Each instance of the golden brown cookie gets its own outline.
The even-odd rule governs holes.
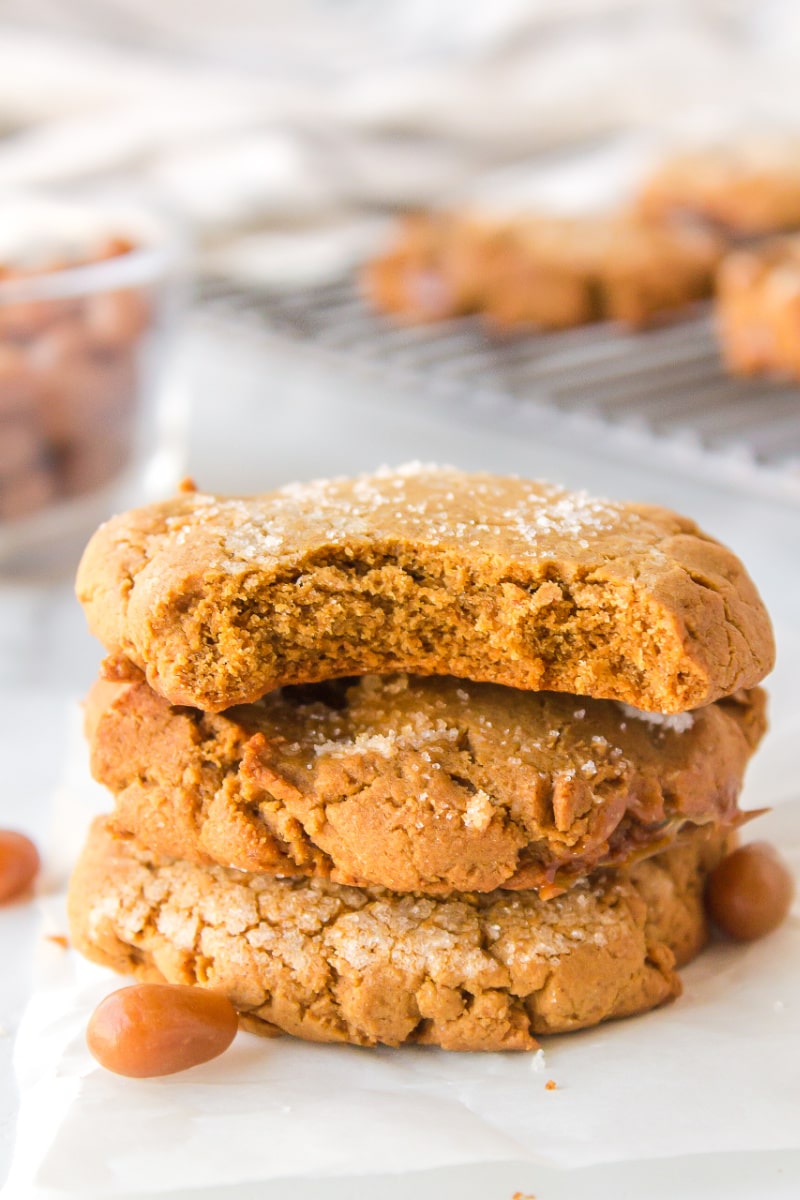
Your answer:
[[[639,211],[652,219],[687,214],[702,218],[736,234],[759,234],[785,231],[800,227],[800,141],[796,138],[772,138],[688,152],[666,161],[645,181],[638,199]]]
[[[481,312],[495,329],[533,324],[544,328],[563,328],[600,320],[618,320],[637,326],[709,295],[722,248],[719,239],[704,230],[674,227],[634,216],[586,216],[578,217],[530,215],[509,219],[439,213],[405,219],[390,250],[367,265],[362,276],[366,297],[377,309],[413,320],[431,320],[471,312]]]
[[[599,873],[554,900],[543,901],[532,891],[459,894],[438,898],[347,887],[320,880],[285,880],[154,857],[131,840],[118,839],[102,819],[95,823],[72,880],[69,903],[72,943],[87,957],[127,974],[213,988],[228,996],[254,1029],[264,1032],[279,1030],[314,1041],[399,1044],[410,1041],[462,1050],[533,1049],[537,1033],[561,1032],[644,1011],[674,997],[681,988],[674,968],[697,953],[706,937],[701,893],[706,873],[722,855],[722,838],[696,833],[687,844],[622,872]]]
[[[718,275],[715,311],[721,350],[727,368],[735,374],[749,375],[764,372],[800,379],[800,237],[771,240],[761,246],[737,251],[724,260]]]
[[[710,295],[722,246],[714,236],[696,229],[682,229],[622,216],[615,217],[532,218],[515,222],[501,249],[496,250],[489,270],[482,310],[492,324],[503,329],[531,323],[547,328],[560,328],[601,320],[615,320],[637,327]]]
[[[623,864],[666,848],[687,825],[732,824],[744,767],[764,728],[764,695],[760,688],[686,714],[661,719],[617,704],[552,693],[535,693],[438,677],[367,676],[346,686],[319,685],[273,693],[257,703],[215,715],[173,706],[152,691],[134,667],[125,681],[98,680],[89,696],[86,710],[93,774],[116,794],[115,824],[158,854],[252,871],[329,876],[338,882],[436,894],[536,887],[549,897],[599,866]]]
[[[150,685],[174,703],[215,711],[256,700],[281,685],[370,673],[446,674],[530,690],[554,690],[620,700],[649,711],[682,712],[757,683],[773,665],[774,647],[768,616],[739,559],[687,519],[660,508],[603,501],[545,484],[414,464],[368,476],[291,485],[265,496],[237,499],[190,493],[122,515],[103,525],[87,546],[78,574],[78,591],[92,630],[112,653],[128,657],[145,671]]]
[[[388,251],[366,263],[361,272],[361,285],[368,302],[381,312],[389,313],[410,322],[428,322],[479,311],[485,287],[485,270],[496,242],[503,237],[503,227],[492,225],[471,216],[445,213],[419,213],[406,216],[400,222],[392,244]]]

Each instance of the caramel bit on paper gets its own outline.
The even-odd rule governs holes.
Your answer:
[[[178,484],[177,490],[179,494],[185,494],[194,493],[198,491],[197,485],[194,479],[189,476],[185,476]]]
[[[535,1194],[529,1193],[524,1193],[517,1191],[512,1196],[511,1200],[536,1200]]]
[[[557,1090],[557,1084],[552,1078],[545,1083],[545,1089],[549,1091]]]
[[[69,940],[64,934],[52,934],[50,935],[45,935],[45,940],[49,941],[56,944],[64,949],[69,949]]]

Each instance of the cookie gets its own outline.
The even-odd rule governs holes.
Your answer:
[[[758,247],[740,250],[726,257],[719,271],[715,308],[716,322],[721,351],[727,369],[736,374],[747,375],[766,373],[800,379],[800,236],[792,238],[774,239]]]
[[[365,268],[362,279],[367,298],[377,309],[413,320],[430,320],[479,311],[493,328],[506,329],[528,324],[553,329],[612,319],[637,326],[709,295],[723,244],[707,231],[676,227],[631,216],[587,216],[577,217],[532,215],[503,220],[457,214],[435,214],[407,219],[400,227],[395,245]]]
[[[549,897],[599,866],[622,864],[665,848],[686,826],[733,823],[744,767],[764,729],[764,694],[758,689],[690,713],[661,719],[616,704],[553,693],[535,693],[438,677],[368,676],[347,684],[288,689],[217,716],[172,706],[151,690],[136,668],[123,669],[123,680],[99,680],[89,695],[86,710],[93,774],[116,794],[115,824],[158,854],[252,871],[322,875],[338,882],[436,894],[536,887]]]
[[[553,690],[624,701],[640,709],[669,713],[691,709],[758,682],[773,664],[774,648],[769,619],[752,582],[734,555],[687,520],[664,509],[597,500],[545,484],[413,464],[369,476],[291,485],[265,496],[237,499],[190,493],[113,518],[92,537],[79,568],[77,588],[92,630],[108,649],[143,668],[152,687],[172,702],[215,712],[256,699],[284,684],[313,682],[339,676],[399,671],[452,676],[531,690]]]
[[[420,213],[407,215],[400,222],[392,245],[387,251],[364,265],[360,279],[362,290],[369,303],[381,312],[388,313],[410,322],[430,322],[479,311],[484,290],[484,271],[495,244],[504,237],[503,225],[490,225],[466,214]]]
[[[637,328],[711,294],[714,271],[721,255],[721,245],[714,236],[699,230],[681,229],[625,217],[552,217],[521,220],[514,224],[501,250],[494,252],[481,311],[494,326],[505,329],[527,324],[556,329],[604,320],[620,321]]]
[[[706,873],[722,855],[722,839],[699,833],[685,845],[622,872],[600,873],[548,902],[530,891],[456,894],[441,899],[342,886],[323,880],[287,880],[157,858],[129,839],[116,838],[102,819],[95,824],[72,880],[69,902],[72,945],[92,960],[141,978],[211,987],[229,997],[253,1030],[283,1032],[314,1041],[398,1045],[411,1041],[458,1050],[533,1049],[536,1034],[567,1031],[644,1011],[675,997],[681,988],[674,968],[699,952],[706,934],[701,892]]]
[[[748,235],[787,231],[800,227],[800,141],[796,138],[774,138],[709,148],[678,155],[662,164],[643,184],[638,200],[638,210],[649,218],[664,218],[689,214],[736,234]]]

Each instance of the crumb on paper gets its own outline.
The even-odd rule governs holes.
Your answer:
[[[545,1084],[545,1089],[549,1091],[557,1090],[558,1085],[553,1079],[549,1079]]]
[[[45,940],[53,943],[64,949],[69,949],[69,941],[66,935],[60,934],[49,934],[45,936]]]
[[[186,494],[193,493],[198,491],[197,485],[193,478],[189,476],[185,476],[178,484],[178,488],[177,489],[179,494]]]
[[[9,1036],[9,1030],[4,1026],[0,1023],[0,1038]]]
[[[535,1073],[545,1068],[545,1055],[543,1049],[539,1048],[531,1055],[531,1068]]]
[[[512,1195],[511,1200],[536,1200],[535,1194],[531,1193],[525,1193],[518,1191]]]

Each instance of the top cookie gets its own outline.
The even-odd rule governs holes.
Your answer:
[[[190,493],[115,517],[92,537],[79,568],[77,589],[93,631],[110,651],[126,656],[144,670],[151,686],[172,702],[214,711],[255,700],[279,686],[355,674],[398,672],[449,675],[531,690],[553,690],[623,701],[643,710],[670,713],[697,707],[760,681],[774,663],[771,624],[757,592],[738,559],[689,520],[660,508],[597,500],[547,484],[413,464],[365,476],[291,485],[264,496],[237,499]]]

